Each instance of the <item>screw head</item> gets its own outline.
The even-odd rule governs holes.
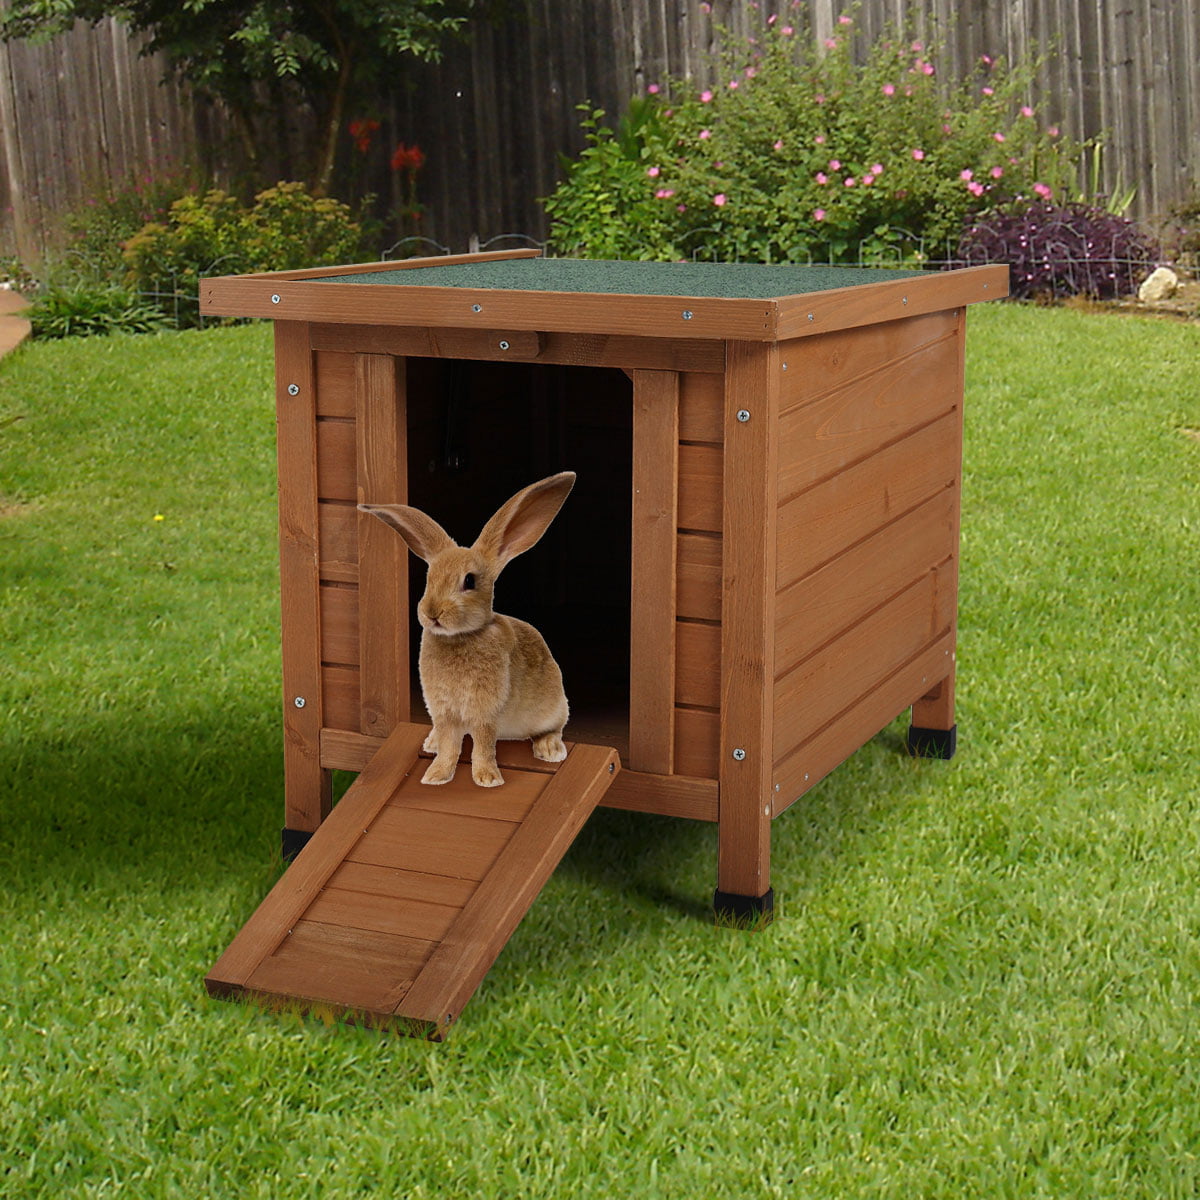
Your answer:
[[[294,705],[297,709],[303,709],[306,705],[306,698],[302,696],[296,696],[293,701]]]
[[[482,310],[482,306],[479,304],[472,304],[472,313],[480,313]]]
[[[736,418],[739,422],[744,423],[748,422],[752,416],[748,410],[742,409],[737,412]]]
[[[738,762],[745,760],[746,756],[746,751],[741,748],[735,748],[732,753],[732,757]]]
[[[299,394],[300,389],[298,385],[294,383],[288,385],[287,392],[290,396],[295,396]]]
[[[683,310],[682,314],[682,319],[686,321],[693,319],[693,312],[690,310]]]
[[[272,304],[280,304],[281,297],[277,294],[272,294],[270,298]]]
[[[815,322],[815,314],[810,311],[807,315],[808,322]]]
[[[505,340],[501,340],[499,343],[499,348],[504,351],[507,351],[510,347],[509,341]]]

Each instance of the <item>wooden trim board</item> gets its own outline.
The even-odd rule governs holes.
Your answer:
[[[399,724],[210,971],[204,983],[213,996],[250,998],[309,1011],[331,1011],[359,1022],[443,1040],[619,769],[615,749],[576,744],[562,764],[503,768],[507,783],[500,789],[477,788],[465,763],[450,784],[435,788],[419,782],[426,765],[419,752],[429,727]]]

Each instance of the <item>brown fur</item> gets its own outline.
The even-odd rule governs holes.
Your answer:
[[[495,513],[472,547],[459,547],[431,517],[409,506],[359,506],[397,530],[412,550],[429,564],[426,589],[416,611],[422,628],[419,670],[423,695],[434,725],[424,748],[436,755],[421,781],[428,784],[446,784],[454,775],[465,734],[472,736],[472,776],[478,786],[500,786],[504,781],[494,758],[496,739],[532,739],[534,756],[553,763],[566,757],[561,735],[569,714],[560,670],[540,633],[527,623],[492,611],[495,580],[509,560],[537,543],[561,507],[576,480],[573,472],[562,472],[522,489]],[[467,575],[474,576],[474,588],[463,589]]]

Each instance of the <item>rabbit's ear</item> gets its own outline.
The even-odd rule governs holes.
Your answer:
[[[403,505],[375,505],[359,504],[359,511],[375,516],[397,531],[415,554],[427,562],[440,552],[457,545],[436,521],[418,509]]]
[[[507,501],[487,523],[473,547],[493,560],[498,570],[515,556],[531,548],[543,535],[565,501],[576,479],[575,472],[563,472],[529,485]]]

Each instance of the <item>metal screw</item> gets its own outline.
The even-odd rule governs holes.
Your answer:
[[[815,321],[815,314],[811,312],[807,314],[807,319],[810,323]]]
[[[741,748],[735,748],[732,753],[733,758],[737,761],[743,761],[746,757],[746,751]]]
[[[749,422],[751,415],[748,410],[742,409],[737,412],[736,417],[739,422],[744,423]]]
[[[787,371],[788,369],[788,363],[784,361],[781,365],[783,371]]]
[[[281,297],[277,294],[273,294],[270,298],[272,304],[279,304]]]
[[[682,313],[682,320],[689,320],[693,319],[693,312],[690,310],[684,310]]]
[[[479,304],[472,304],[472,313],[480,313],[482,310],[482,306]]]
[[[287,393],[292,396],[295,396],[299,394],[300,389],[298,385],[294,383],[288,385],[287,389]]]
[[[908,303],[908,297],[904,296],[901,301],[903,305],[907,305]]]
[[[296,696],[293,701],[294,705],[297,709],[303,709],[306,704],[306,699],[302,696]]]
[[[608,770],[610,774],[615,774],[615,763],[610,762],[608,766]]]
[[[507,351],[510,347],[510,343],[506,340],[501,340],[499,343],[499,348],[504,351]]]

